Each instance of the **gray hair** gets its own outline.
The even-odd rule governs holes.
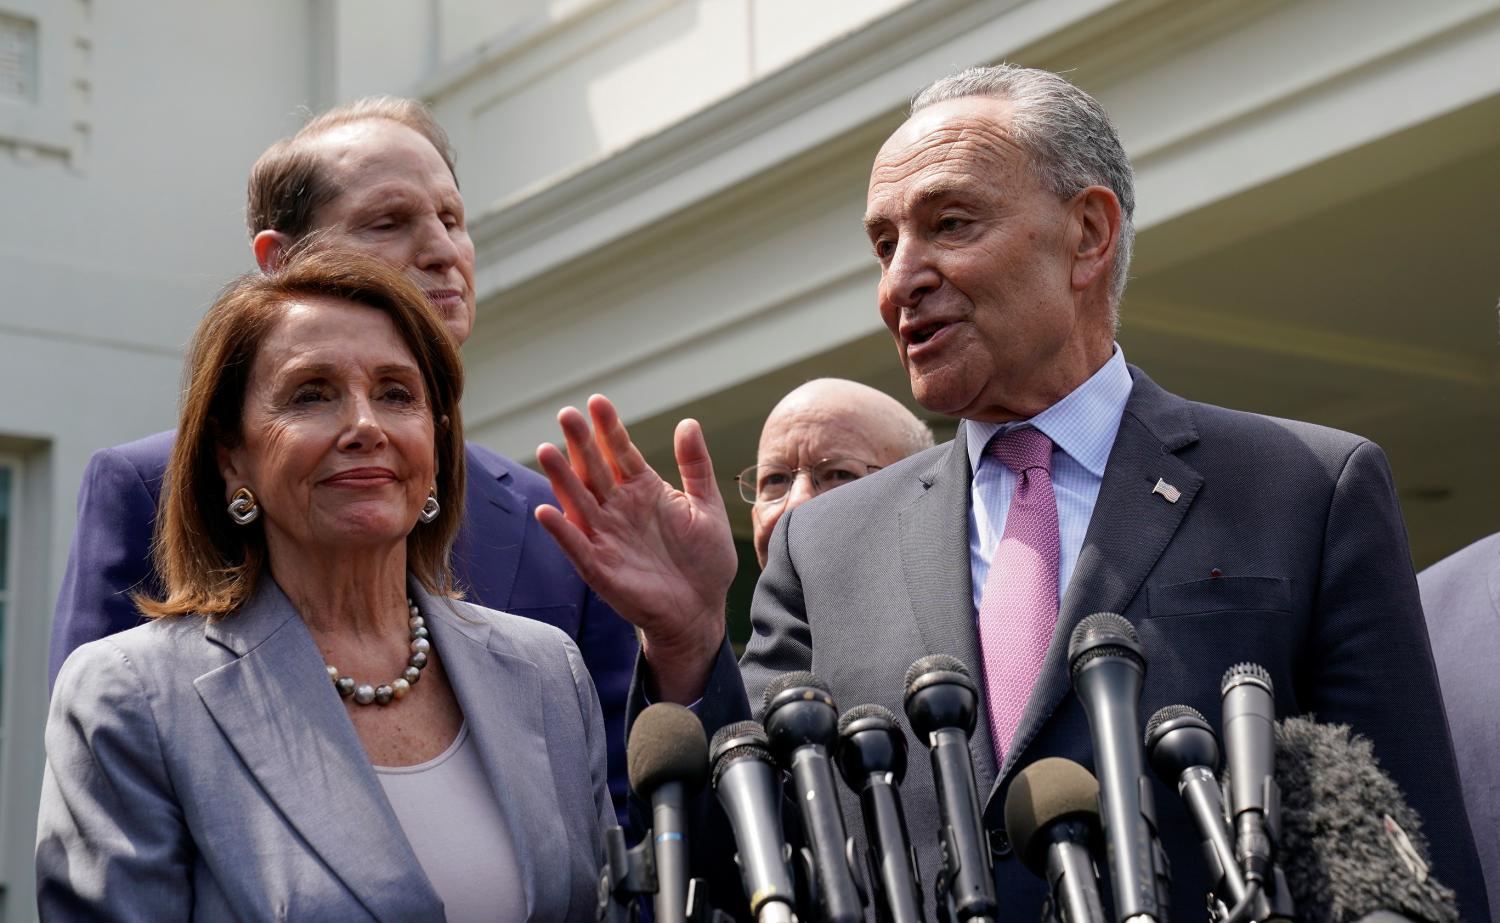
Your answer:
[[[989,97],[1007,100],[1015,105],[1011,128],[1041,182],[1065,202],[1090,185],[1110,188],[1120,201],[1122,220],[1110,277],[1111,309],[1116,312],[1126,286],[1133,245],[1134,173],[1108,114],[1097,101],[1056,73],[1009,64],[973,67],[934,82],[916,94],[911,103],[910,114],[937,103],[965,97]]]

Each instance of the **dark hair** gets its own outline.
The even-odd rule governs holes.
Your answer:
[[[411,128],[432,144],[444,161],[457,184],[454,153],[447,136],[430,111],[421,101],[389,96],[366,97],[326,111],[307,122],[295,135],[276,142],[261,155],[251,169],[247,192],[246,220],[251,237],[264,230],[278,230],[297,242],[312,229],[314,212],[343,192],[328,176],[323,156],[309,141],[336,127],[368,120],[388,120]]]
[[[277,272],[247,274],[229,285],[201,320],[188,351],[182,411],[157,519],[152,553],[165,595],[161,600],[139,595],[135,600],[145,614],[155,617],[189,614],[221,615],[234,611],[250,597],[265,566],[267,549],[262,527],[234,525],[226,512],[226,487],[217,458],[219,445],[235,446],[241,438],[245,392],[258,351],[292,302],[315,298],[337,299],[368,307],[389,317],[420,370],[435,423],[436,491],[443,513],[435,522],[417,527],[407,537],[407,568],[430,593],[457,596],[448,554],[462,519],[465,488],[464,443],[459,407],[464,375],[455,343],[426,298],[402,273],[365,254],[326,249],[297,251]]]

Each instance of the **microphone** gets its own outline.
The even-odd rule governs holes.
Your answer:
[[[1218,740],[1204,716],[1188,705],[1171,705],[1158,710],[1148,722],[1145,733],[1145,746],[1149,761],[1156,773],[1166,784],[1175,788],[1186,803],[1191,817],[1203,840],[1203,850],[1212,885],[1211,891],[1213,898],[1224,903],[1220,916],[1229,916],[1229,909],[1239,905],[1246,899],[1247,887],[1232,845],[1217,777],[1221,763]],[[1265,908],[1258,905],[1255,920],[1265,919]]]
[[[1048,883],[1052,913],[1044,912],[1044,919],[1057,919],[1065,923],[1104,923],[1105,918],[1092,855],[1100,840],[1098,804],[1099,786],[1093,775],[1078,763],[1062,758],[1043,758],[1021,770],[1009,786],[1004,807],[1005,823],[1017,855],[1026,867]]]
[[[1247,882],[1267,882],[1275,853],[1272,838],[1280,798],[1274,779],[1275,746],[1273,725],[1275,720],[1274,690],[1269,673],[1257,664],[1243,663],[1231,667],[1225,674],[1221,683],[1222,719],[1228,762],[1230,812],[1235,838],[1235,851]]]
[[[713,788],[733,829],[742,884],[757,923],[792,923],[795,892],[784,856],[784,839],[779,811],[779,771],[775,768],[765,730],[756,721],[742,721],[722,727],[714,736],[710,746]]]
[[[975,727],[979,697],[978,690],[960,659],[937,653],[918,660],[906,671],[904,709],[914,734],[929,747],[941,821],[940,836],[944,868],[937,877],[936,900],[954,919],[992,921],[998,910],[992,862],[983,831],[979,798],[968,742]]]
[[[1279,847],[1288,888],[1301,923],[1342,923],[1367,920],[1419,920],[1431,923],[1456,923],[1460,918],[1456,895],[1432,874],[1426,838],[1420,833],[1421,821],[1391,777],[1378,765],[1370,740],[1354,734],[1347,725],[1319,724],[1305,718],[1287,718],[1274,725],[1275,781],[1282,794]]]
[[[1165,856],[1157,840],[1150,784],[1144,773],[1138,709],[1146,663],[1133,626],[1119,614],[1103,612],[1085,617],[1072,634],[1068,654],[1073,686],[1087,714],[1100,788],[1100,802],[1116,917],[1121,921],[1164,921],[1167,899]]]
[[[767,686],[764,693],[764,724],[773,754],[792,779],[810,849],[818,919],[830,923],[856,923],[863,920],[863,905],[847,855],[847,839],[828,752],[836,741],[837,709],[827,686],[811,672],[798,671],[780,675]]]
[[[628,776],[632,790],[652,804],[652,837],[654,844],[657,885],[654,900],[655,919],[660,923],[686,923],[689,879],[684,807],[686,799],[703,787],[707,774],[707,742],[700,719],[685,707],[669,703],[656,703],[643,710],[634,723],[627,745]]]
[[[872,869],[869,878],[873,887],[877,919],[886,923],[919,923],[922,919],[916,859],[911,849],[898,790],[906,770],[906,740],[891,711],[877,704],[859,705],[843,714],[838,725],[840,740],[837,761],[841,774],[851,790],[859,792]]]

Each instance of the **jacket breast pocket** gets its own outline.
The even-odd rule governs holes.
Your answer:
[[[1290,612],[1292,607],[1291,579],[1284,577],[1222,576],[1182,583],[1148,588],[1148,619],[1183,615],[1225,612]]]

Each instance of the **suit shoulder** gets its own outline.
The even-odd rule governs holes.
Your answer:
[[[544,476],[518,462],[477,443],[465,442],[471,468],[479,468],[468,472],[468,477],[487,476],[497,480],[504,480],[511,489],[525,496],[533,502],[553,502],[554,496],[548,481]]]
[[[78,685],[84,676],[95,683],[128,673],[134,675],[142,686],[155,686],[164,678],[182,675],[179,665],[203,653],[204,622],[201,617],[191,615],[153,620],[126,630],[83,644],[70,653],[59,672],[56,689],[60,692],[65,688],[65,679],[72,676],[72,685]],[[191,673],[195,677],[213,665],[205,664],[202,669]]]
[[[1191,402],[1200,442],[1191,451],[1212,452],[1219,456],[1257,467],[1271,466],[1273,470],[1293,470],[1304,476],[1314,468],[1321,469],[1330,480],[1337,480],[1353,457],[1363,449],[1366,459],[1378,459],[1380,465],[1385,466],[1385,456],[1379,446],[1362,436],[1322,425],[1195,402]]]
[[[504,639],[508,647],[525,656],[543,651],[554,651],[576,647],[575,643],[563,630],[552,624],[490,608],[475,603],[459,600],[451,600],[451,605],[457,617],[471,624],[487,624]]]
[[[144,478],[158,477],[166,470],[175,442],[176,430],[168,430],[136,440],[96,451],[91,459],[90,467],[109,464],[131,466]]]
[[[1418,576],[1418,580],[1425,594],[1431,589],[1451,581],[1468,581],[1475,580],[1492,569],[1500,566],[1500,533],[1495,533],[1479,540],[1450,555],[1425,569]]]

